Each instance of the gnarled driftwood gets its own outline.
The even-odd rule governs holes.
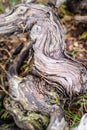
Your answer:
[[[15,32],[19,33],[20,31],[25,32],[23,31],[28,31],[32,42],[26,45],[25,45],[24,49],[19,56],[14,62],[14,63],[10,68],[8,73],[9,91],[10,97],[6,97],[4,103],[5,106],[8,111],[12,114],[17,125],[21,128],[30,130],[39,129],[46,129],[47,125],[49,130],[50,130],[54,127],[53,122],[56,126],[57,130],[63,130],[68,129],[67,124],[64,118],[61,108],[56,104],[55,97],[52,95],[51,90],[52,89],[56,90],[56,95],[61,94],[72,99],[75,96],[83,93],[86,92],[87,88],[87,71],[85,66],[69,57],[65,52],[64,47],[65,49],[65,43],[63,35],[63,30],[61,25],[54,14],[53,13],[51,8],[43,5],[31,4],[30,5],[26,4],[20,4],[15,7],[9,12],[0,16],[0,34],[8,34],[10,35]],[[19,78],[18,76],[18,72],[21,65],[28,53],[30,58],[32,55],[33,62],[32,66],[30,70],[31,74],[28,75],[24,78]],[[48,121],[49,115],[50,114],[51,116],[51,122],[49,126],[48,126],[49,120]],[[50,104],[50,99],[54,98],[54,102]],[[58,122],[61,124],[59,128]],[[29,53],[30,50],[33,53]],[[56,124],[57,121],[57,126]]]

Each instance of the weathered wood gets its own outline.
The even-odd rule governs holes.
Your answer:
[[[21,128],[27,129],[29,130],[42,129],[46,128],[49,122],[48,120],[49,114],[53,116],[54,115],[53,121],[54,123],[56,118],[59,122],[60,123],[63,117],[63,119],[64,123],[65,121],[63,114],[60,120],[59,119],[60,115],[59,117],[58,111],[62,109],[58,106],[54,96],[51,92],[51,89],[56,90],[56,95],[61,94],[67,97],[67,95],[71,99],[78,95],[83,94],[87,89],[87,71],[86,67],[77,61],[74,60],[65,53],[65,43],[63,35],[63,30],[61,24],[53,13],[51,8],[43,5],[31,4],[30,5],[26,4],[20,4],[13,8],[10,12],[6,14],[0,15],[0,34],[7,34],[11,35],[11,33],[15,33],[15,32],[19,33],[20,31],[24,32],[25,31],[29,32],[30,37],[33,42],[32,41],[32,45],[30,48],[30,44],[26,45],[25,45],[24,49],[19,56],[14,62],[13,66],[9,69],[8,75],[9,89],[10,98],[8,97],[5,99],[4,104],[7,110],[12,114],[17,125]],[[24,78],[19,78],[18,75],[18,71],[20,68],[23,61],[26,57],[30,50],[31,52],[33,48],[33,54],[29,54],[29,57],[32,56],[33,63],[30,71],[33,72]],[[30,114],[26,116],[25,112],[34,112],[38,114],[41,113],[41,116],[40,116],[36,116],[32,118],[31,119]],[[51,98],[54,99],[54,103],[52,104],[48,102],[50,102]],[[67,128],[66,122],[63,129],[60,130],[65,130],[66,126]],[[42,115],[45,115],[43,119]],[[38,120],[42,120],[39,123]],[[49,125],[48,129],[49,130],[49,127],[52,125]],[[47,125],[46,123],[47,120]]]
[[[77,23],[82,23],[87,24],[87,15],[81,16],[78,15],[73,18],[75,19]]]
[[[31,29],[30,34],[31,39],[34,41],[36,40],[35,44],[33,45],[34,53],[34,65],[37,72],[47,80],[56,84],[60,84],[61,88],[67,91],[65,92],[71,96],[73,95],[71,94],[77,94],[86,89],[86,75],[87,77],[86,69],[82,64],[75,61],[69,57],[64,53],[64,48],[65,44],[63,36],[63,31],[61,26],[59,22],[56,18],[52,12],[51,8],[49,8],[45,6],[32,4],[30,5],[26,5],[22,4],[24,5],[19,5],[17,6],[9,13],[0,17],[1,20],[0,25],[0,33],[10,33],[22,30],[22,31]]]

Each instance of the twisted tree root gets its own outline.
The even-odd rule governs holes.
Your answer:
[[[28,120],[28,118],[24,118],[23,121],[22,118],[25,116],[19,117],[18,112],[22,109],[26,111],[31,111],[43,114],[52,114],[55,118],[50,118],[52,119],[50,124],[54,124],[51,122],[56,122],[56,118],[57,120],[57,124],[59,122],[64,123],[64,126],[60,130],[64,130],[68,127],[63,115],[60,119],[60,115],[59,113],[58,115],[58,110],[60,114],[61,109],[56,103],[58,103],[56,101],[52,104],[53,103],[49,103],[51,98],[55,99],[53,95],[51,95],[51,89],[57,90],[56,94],[61,93],[65,96],[67,97],[67,96],[71,98],[71,100],[74,96],[79,95],[87,91],[87,71],[86,67],[77,61],[75,61],[67,55],[66,54],[64,49],[65,47],[65,43],[63,35],[63,30],[61,25],[54,14],[53,15],[52,8],[41,5],[33,4],[27,5],[29,4],[20,4],[13,8],[9,13],[1,15],[0,18],[0,34],[10,34],[15,32],[19,33],[20,31],[25,32],[23,31],[27,31],[30,33],[30,37],[33,42],[31,48],[27,45],[26,44],[25,49],[14,63],[12,67],[9,70],[8,80],[9,84],[9,92],[11,96],[11,98],[9,102],[4,103],[7,110],[11,111],[10,112],[13,116],[17,125],[22,128],[32,130],[36,129],[41,129],[46,128],[48,124],[44,124],[44,120],[42,116],[31,120],[34,120],[32,121]],[[33,62],[31,70],[35,73],[34,74],[30,74],[26,77],[24,78],[20,78],[16,75],[18,75],[18,70],[21,66],[22,61],[23,61],[27,54],[25,55],[25,53],[29,53],[29,50],[33,50]],[[42,119],[41,120],[42,126],[41,128],[40,122],[40,120],[38,126],[35,121],[33,124],[34,121]],[[12,102],[16,102],[15,103],[16,107],[15,108],[11,105],[9,109],[9,106]],[[52,128],[52,125],[49,125],[48,130]],[[59,126],[57,126],[57,130],[61,128],[61,124],[59,128]],[[16,105],[17,101],[20,105]],[[4,101],[8,101],[8,97],[7,99]],[[20,104],[22,107],[21,109]],[[19,119],[21,119],[21,120],[20,122]],[[25,56],[23,57],[24,54]]]

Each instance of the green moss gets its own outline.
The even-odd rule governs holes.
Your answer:
[[[45,130],[43,129],[47,127],[49,122],[49,118],[47,114],[43,113],[44,114],[41,113],[30,111],[25,112],[19,105],[20,104],[18,104],[14,101],[9,98],[6,98],[5,101],[6,106],[9,106],[7,108],[10,113],[15,113],[13,114],[16,119],[16,121],[21,123],[21,124],[25,126],[26,124],[26,128],[30,128],[28,127],[32,126],[36,129],[41,130]]]

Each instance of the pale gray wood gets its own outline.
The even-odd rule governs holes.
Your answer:
[[[0,34],[7,34],[11,35],[11,33],[17,33],[26,31],[29,32],[31,40],[33,41],[31,47],[30,44],[29,44],[24,47],[25,48],[14,62],[14,63],[10,68],[8,72],[9,92],[10,97],[7,97],[4,102],[4,104],[6,108],[12,115],[13,116],[16,123],[20,128],[22,128],[30,130],[35,130],[34,124],[33,126],[28,117],[25,117],[23,113],[25,111],[31,111],[38,112],[46,114],[52,114],[51,122],[55,122],[58,117],[59,123],[61,123],[62,118],[66,125],[66,122],[63,115],[62,116],[60,121],[59,118],[58,110],[62,109],[57,105],[48,104],[46,96],[47,96],[51,95],[50,94],[49,88],[55,88],[56,92],[56,93],[64,95],[66,98],[67,96],[71,99],[87,91],[87,70],[85,66],[81,63],[77,61],[76,61],[70,57],[65,53],[65,46],[66,44],[64,38],[64,34],[63,29],[60,23],[53,12],[51,8],[43,5],[33,4],[20,4],[15,7],[9,12],[0,16]],[[27,75],[27,77],[23,78],[18,77],[18,69],[16,68],[20,68],[19,63],[19,62],[25,59],[22,57],[25,52],[28,53],[28,51],[33,49],[33,54],[29,55],[30,56],[34,55],[34,62],[32,68],[34,72],[34,74],[30,75],[32,74]],[[37,73],[38,77],[37,79],[35,74]],[[64,126],[61,130],[65,130]],[[42,76],[43,80],[40,80]],[[21,105],[23,107],[17,107]]]

